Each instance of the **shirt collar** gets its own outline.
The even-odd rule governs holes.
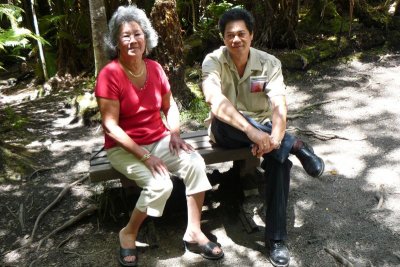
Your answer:
[[[246,66],[246,70],[244,76],[248,76],[246,74],[250,67],[250,72],[257,71],[262,71],[262,65],[257,55],[257,52],[255,48],[251,47],[250,48],[250,55]],[[222,63],[224,63],[228,64],[231,70],[236,70],[235,66],[229,54],[228,50],[225,45],[222,47],[224,56],[222,59]]]

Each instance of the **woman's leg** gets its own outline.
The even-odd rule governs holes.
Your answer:
[[[183,239],[184,241],[189,243],[189,246],[196,247],[197,250],[202,250],[203,252],[209,249],[211,250],[213,255],[208,255],[208,257],[216,259],[216,258],[224,256],[221,248],[214,243],[210,244],[210,240],[206,236],[201,229],[201,213],[205,195],[205,191],[209,190],[212,188],[205,171],[206,167],[203,158],[196,152],[188,153],[182,150],[178,155],[174,155],[168,150],[158,149],[169,144],[169,137],[166,137],[160,141],[157,147],[155,147],[153,152],[160,156],[160,157],[167,166],[169,171],[175,176],[181,178],[185,185],[186,191],[187,208],[188,218],[187,220],[188,224]]]
[[[201,211],[205,196],[205,192],[201,192],[186,197],[187,201],[188,224],[183,238],[184,241],[189,242],[196,243],[200,245],[206,245],[210,241],[201,230]],[[218,255],[223,252],[219,246],[215,246],[212,251],[214,255]]]
[[[138,235],[139,229],[143,222],[147,217],[147,214],[144,212],[142,212],[136,208],[135,208],[132,213],[130,219],[128,223],[125,227],[120,230],[119,235],[120,244],[121,248],[126,249],[132,249],[136,248],[136,247],[135,243]],[[136,261],[135,256],[127,256],[123,258],[127,262],[132,262]]]
[[[166,202],[170,195],[172,190],[172,182],[169,176],[164,177],[159,175],[154,176],[145,165],[131,154],[122,149],[117,147],[107,151],[107,156],[114,168],[136,183],[141,188],[143,188],[138,199],[129,221],[125,227],[121,229],[119,235],[121,251],[121,257],[125,263],[136,262],[135,253],[126,249],[135,249],[136,247],[135,243],[140,227],[147,216],[153,216],[158,217],[162,215]]]

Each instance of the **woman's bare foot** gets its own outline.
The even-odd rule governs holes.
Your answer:
[[[127,231],[125,227],[121,229],[119,233],[119,239],[121,248],[126,249],[135,249],[136,247],[135,240],[136,242],[136,236],[133,236],[135,235],[131,233],[127,233]],[[136,256],[132,255],[131,255],[123,258],[125,262],[133,262],[136,260]]]
[[[184,235],[183,240],[190,243],[197,243],[197,244],[202,246],[207,244],[210,241],[203,232],[200,231],[196,232],[188,230],[187,229]],[[224,252],[222,250],[219,246],[217,246],[213,248],[212,252],[214,255],[218,255]]]

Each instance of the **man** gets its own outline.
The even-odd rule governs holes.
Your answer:
[[[254,18],[246,9],[235,8],[225,12],[220,18],[219,27],[225,45],[207,55],[202,64],[203,79],[202,86],[206,101],[211,106],[210,129],[210,138],[220,145],[229,148],[249,146],[254,156],[265,158],[262,164],[265,171],[266,187],[266,226],[265,231],[266,243],[269,247],[269,259],[274,266],[288,266],[290,258],[288,250],[284,242],[287,238],[286,221],[286,211],[289,189],[291,162],[288,158],[290,153],[297,156],[306,172],[313,177],[319,177],[324,172],[324,163],[322,159],[315,155],[311,147],[295,137],[285,133],[287,109],[286,110],[285,90],[280,61],[268,53],[252,48],[251,43],[253,39]]]

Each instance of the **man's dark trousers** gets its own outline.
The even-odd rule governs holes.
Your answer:
[[[292,164],[288,157],[296,138],[286,133],[279,149],[263,155],[264,160],[261,166],[265,171],[266,203],[267,208],[265,221],[266,225],[265,233],[266,241],[271,239],[276,240],[283,240],[287,239],[286,220],[286,214],[290,180],[290,172]],[[247,147],[251,148],[252,143],[245,133],[215,118],[214,118],[211,125],[211,130],[218,145],[228,148],[234,148]],[[250,118],[246,117],[250,124],[259,129],[270,134],[272,129],[271,123],[263,124],[258,123]]]

